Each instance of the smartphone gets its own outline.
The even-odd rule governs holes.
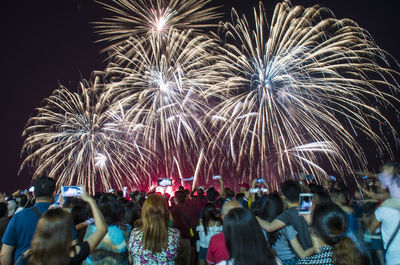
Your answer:
[[[251,188],[250,191],[250,193],[258,193],[259,189],[260,188]]]
[[[29,188],[29,192],[34,192],[34,186],[32,186]]]
[[[163,187],[172,186],[172,180],[170,179],[165,178],[161,179],[158,179],[157,181],[157,185]]]
[[[109,193],[113,193],[114,191],[114,189],[109,189],[108,191]]]
[[[364,180],[369,178],[367,177],[369,176],[362,176],[362,180],[363,178]]]
[[[214,179],[212,180],[217,180],[221,179],[221,176],[220,175],[216,175],[212,177]]]
[[[335,182],[337,181],[336,177],[334,176],[330,176],[330,179]]]
[[[260,178],[257,178],[257,183],[264,183],[264,179]]]
[[[82,193],[82,187],[80,186],[62,186],[61,189],[61,195],[64,197],[77,197],[81,195]]]
[[[265,193],[269,191],[268,190],[267,188],[261,188],[261,192]]]
[[[299,202],[299,213],[302,214],[310,214],[312,209],[313,198],[313,194],[311,193],[300,193]]]

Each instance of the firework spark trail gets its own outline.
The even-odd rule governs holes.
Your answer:
[[[21,170],[28,164],[33,164],[35,169],[33,176],[36,177],[45,174],[57,180],[57,185],[85,185],[90,192],[94,193],[96,189],[107,190],[112,187],[122,189],[123,186],[133,186],[141,181],[135,173],[142,171],[146,171],[139,168],[141,164],[136,162],[135,158],[140,161],[144,156],[148,156],[148,152],[134,143],[123,126],[123,116],[109,113],[107,105],[102,99],[97,96],[96,90],[99,85],[81,84],[82,94],[73,93],[62,87],[54,91],[52,95],[44,101],[45,105],[37,110],[37,115],[29,119],[23,134],[26,137],[22,151],[26,156],[21,166]],[[134,133],[130,130],[129,134]]]
[[[206,7],[212,0],[113,0],[112,3],[99,1],[105,8],[115,14],[115,16],[104,21],[96,23],[100,35],[104,36],[100,41],[107,41],[112,44],[104,50],[112,50],[116,47],[125,45],[127,40],[132,37],[138,38],[159,37],[163,37],[167,40],[169,29],[188,30],[199,32],[203,29],[215,26],[217,25],[211,22],[221,17],[221,13],[215,12],[219,7]]]
[[[209,93],[216,93],[227,99],[218,105],[218,111],[210,114],[214,127],[220,129],[211,148],[211,152],[218,153],[230,147],[232,155],[213,159],[213,163],[224,165],[228,159],[244,177],[269,176],[271,183],[281,181],[276,177],[294,173],[298,171],[313,172],[318,171],[318,153],[322,153],[328,160],[333,168],[340,172],[353,170],[349,162],[352,155],[361,166],[365,166],[366,159],[362,149],[348,127],[364,135],[378,146],[379,153],[391,152],[384,136],[374,131],[370,124],[376,123],[395,133],[394,129],[380,110],[370,102],[376,101],[390,107],[397,99],[390,93],[399,91],[395,78],[398,73],[390,69],[384,51],[377,47],[368,33],[354,22],[347,19],[339,20],[334,18],[329,10],[315,5],[310,8],[292,7],[288,1],[276,5],[270,29],[267,25],[261,2],[258,11],[254,8],[255,28],[251,28],[246,18],[242,18],[233,10],[233,23],[221,23],[221,30],[225,32],[227,61],[231,66],[231,78]]]
[[[193,36],[192,31],[184,31],[170,30],[167,37],[169,41],[160,44],[157,37],[151,37],[146,41],[130,39],[130,46],[115,50],[113,59],[117,64],[106,69],[109,76],[119,76],[120,81],[112,83],[108,86],[111,101],[117,101],[124,105],[127,119],[134,124],[140,123],[144,125],[142,143],[159,157],[160,164],[151,166],[155,170],[166,169],[163,171],[154,173],[168,177],[176,165],[188,165],[194,168],[196,161],[193,154],[198,154],[210,136],[202,120],[204,115],[207,111],[207,100],[204,96],[204,91],[214,84],[222,81],[223,77],[220,73],[225,70],[217,62],[221,60],[217,52],[214,56],[213,51],[220,48],[215,40],[204,35]]]

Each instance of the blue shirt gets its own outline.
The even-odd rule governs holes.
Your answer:
[[[2,243],[11,246],[15,246],[16,248],[14,255],[14,263],[16,263],[18,259],[24,252],[30,248],[30,243],[33,238],[34,234],[39,218],[32,208],[28,208],[21,211],[14,215],[10,221],[4,234],[2,239]],[[51,203],[41,202],[34,205],[42,214],[50,207]]]

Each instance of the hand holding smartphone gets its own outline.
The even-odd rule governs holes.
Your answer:
[[[62,186],[61,189],[61,195],[64,197],[76,197],[81,196],[82,192],[82,187],[80,186]]]
[[[311,193],[300,193],[299,202],[299,214],[310,214],[312,210],[313,196],[313,194]]]

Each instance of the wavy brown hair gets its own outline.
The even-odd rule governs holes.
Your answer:
[[[39,220],[31,245],[31,251],[29,259],[29,264],[36,265],[52,264],[69,265],[69,256],[71,248],[72,236],[72,218],[69,212],[61,208],[53,208],[44,213]]]
[[[169,211],[168,205],[162,196],[158,194],[151,194],[145,201],[142,208],[140,224],[140,228],[143,233],[142,243],[144,248],[150,250],[153,254],[159,252],[167,248],[168,244],[168,233]]]

